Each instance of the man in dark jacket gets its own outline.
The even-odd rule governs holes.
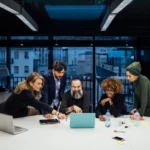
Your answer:
[[[89,107],[88,96],[87,92],[82,89],[82,84],[80,80],[78,79],[73,79],[71,82],[71,90],[70,90],[64,94],[60,108],[60,112],[67,114],[72,113],[70,112],[78,113],[82,113],[82,112],[84,113],[89,112]]]
[[[45,103],[51,105],[51,107],[57,110],[60,104],[60,102],[62,99],[62,97],[64,93],[66,82],[66,76],[65,72],[66,70],[66,66],[63,62],[59,61],[55,61],[53,65],[53,69],[51,70],[49,70],[43,74],[44,79],[45,77],[45,82],[44,86],[42,90],[42,98],[40,100]]]

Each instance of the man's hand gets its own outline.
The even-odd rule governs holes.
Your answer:
[[[107,119],[102,115],[97,116],[99,117],[100,121],[105,121]]]
[[[51,114],[45,114],[44,117],[48,119],[52,119],[53,117],[53,115]]]
[[[66,115],[61,113],[59,113],[58,118],[61,119],[67,119]]]
[[[66,109],[66,112],[67,114],[72,112],[73,110],[73,106],[69,107]]]
[[[103,99],[100,103],[102,106],[106,106],[105,105],[106,102],[110,102],[112,100],[109,98],[105,98],[107,99]]]
[[[137,109],[135,109],[137,108],[134,109],[130,112],[133,116],[134,114]]]
[[[82,109],[79,107],[75,105],[72,107],[74,107],[74,111],[77,113],[82,113]]]

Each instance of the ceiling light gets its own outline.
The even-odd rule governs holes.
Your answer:
[[[118,13],[122,10],[134,0],[124,0],[111,12],[114,13]]]
[[[16,14],[17,17],[24,23],[31,29],[34,31],[38,31],[37,30],[25,17],[21,14]]]
[[[16,11],[10,7],[6,5],[1,2],[0,3],[0,7],[11,13],[15,14],[20,13]]]
[[[110,14],[104,24],[101,29],[101,31],[106,31],[106,30],[113,20],[115,18],[116,14]]]

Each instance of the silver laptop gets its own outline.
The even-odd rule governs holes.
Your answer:
[[[29,130],[21,127],[15,126],[14,127],[13,118],[12,116],[0,113],[0,131],[6,132],[14,135],[19,134],[23,132],[27,131]]]

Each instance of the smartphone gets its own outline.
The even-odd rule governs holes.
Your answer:
[[[125,139],[121,137],[116,136],[112,138],[119,141],[125,141]]]
[[[57,119],[41,119],[43,120],[39,120],[40,124],[54,124],[59,123],[61,122]]]

